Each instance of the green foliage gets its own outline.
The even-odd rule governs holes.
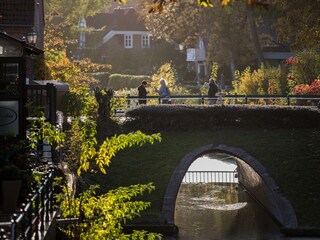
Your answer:
[[[127,220],[131,220],[141,214],[139,213],[150,206],[150,203],[137,200],[135,200],[136,197],[141,195],[145,192],[152,192],[155,188],[151,183],[143,185],[132,185],[128,187],[121,187],[103,194],[99,195],[96,192],[99,186],[95,185],[90,186],[89,189],[81,193],[77,197],[73,198],[74,192],[66,186],[63,186],[63,192],[55,196],[59,204],[62,211],[62,216],[66,218],[78,218],[79,220],[72,232],[73,237],[78,237],[82,239],[136,239],[161,239],[161,235],[159,234],[148,233],[144,231],[136,231],[131,234],[127,234],[123,233],[123,224],[125,224]]]
[[[184,130],[213,129],[217,127],[225,127],[254,128],[272,129],[279,128],[303,128],[320,127],[320,113],[318,110],[304,107],[292,107],[265,105],[227,105],[217,106],[201,105],[197,106],[191,105],[158,105],[148,106],[142,108],[138,108],[127,111],[126,115],[131,119],[126,122],[126,126],[131,129],[141,129],[144,131]]]
[[[103,173],[107,173],[105,171],[105,166],[109,166],[111,159],[115,156],[117,152],[126,148],[134,146],[134,145],[141,146],[147,143],[153,144],[155,140],[156,141],[161,141],[161,139],[160,134],[145,135],[141,131],[137,131],[133,133],[123,134],[107,139],[103,142],[97,154],[96,163],[97,165]],[[87,170],[84,167],[83,170]]]
[[[259,69],[252,71],[250,67],[248,67],[242,72],[237,71],[236,74],[237,81],[233,82],[234,93],[239,94],[279,94],[283,93],[282,90],[285,87],[281,86],[281,82],[282,83],[281,79],[282,75],[281,68],[277,68],[271,67],[267,68],[262,65]]]
[[[132,88],[136,88],[140,85],[143,80],[150,82],[150,77],[145,75],[133,75],[115,74],[111,74],[109,78],[108,87],[113,89],[118,90],[127,88],[128,89]]]
[[[88,88],[78,88],[80,89],[75,89],[71,90],[64,95],[63,104],[64,113],[68,116],[74,117],[81,116],[96,116],[98,105],[93,94],[90,92]]]
[[[75,172],[79,169],[82,164],[86,165],[87,168],[89,168],[89,161],[95,156],[97,141],[95,137],[96,135],[96,122],[92,118],[88,117],[84,119],[80,117],[74,117],[71,123],[70,129],[67,134],[66,147],[67,151],[65,153],[65,159],[68,161],[70,169]]]
[[[310,85],[314,80],[319,79],[320,75],[320,53],[314,50],[307,50],[299,52],[298,52],[295,57],[287,59],[286,64],[289,69],[288,79],[289,79],[291,83],[291,87],[294,87],[295,85],[304,84],[308,84]]]
[[[45,65],[47,71],[45,72],[44,79],[54,79],[59,80],[68,84],[71,89],[78,89],[82,87],[87,87],[97,82],[95,79],[87,75],[82,71],[80,67],[75,64],[71,60],[67,58],[65,51],[57,51],[54,49],[49,48],[45,53]]]
[[[107,88],[108,86],[109,79],[110,73],[108,72],[97,72],[93,73],[88,73],[86,74],[98,80],[98,82],[96,84],[99,88],[104,89],[102,88]]]
[[[271,2],[273,11],[276,17],[274,22],[274,26],[278,36],[278,40],[282,43],[290,44],[292,49],[297,50],[301,50],[311,48],[319,49],[320,39],[320,32],[318,31],[320,24],[320,18],[318,17],[320,14],[320,5],[319,1],[309,0],[302,1],[298,0],[273,0]],[[296,21],[298,17],[299,21]]]
[[[171,63],[165,63],[152,75],[151,80],[152,78],[151,86],[156,88],[159,89],[160,85],[160,79],[163,78],[166,80],[170,89],[176,85],[176,79],[175,81],[177,74],[176,69],[173,67]]]
[[[37,116],[33,117],[31,121],[31,126],[29,132],[27,133],[28,137],[31,141],[30,146],[32,149],[36,148],[38,144],[42,143],[44,141],[48,143],[49,145],[56,146],[57,149],[63,147],[63,145],[65,141],[65,133],[63,132],[55,126],[53,125],[45,119],[44,114],[43,112],[39,112]]]
[[[148,143],[152,144],[156,141],[161,141],[160,134],[145,135],[140,130],[133,133],[123,134],[105,139],[102,144],[99,145],[95,135],[97,135],[96,128],[96,122],[92,119],[88,117],[85,119],[79,117],[73,119],[69,133],[67,142],[68,144],[68,151],[66,154],[66,158],[76,171],[79,176],[84,172],[88,171],[90,168],[94,169],[93,166],[97,166],[102,173],[106,174],[106,169],[110,164],[111,160],[120,150],[137,145],[138,146]]]
[[[211,68],[210,78],[214,78],[212,79],[217,80],[218,78],[218,71],[219,67],[217,62],[213,62]]]

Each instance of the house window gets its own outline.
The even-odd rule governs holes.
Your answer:
[[[150,46],[150,40],[149,35],[142,35],[141,38],[142,48],[149,48]]]
[[[133,36],[131,35],[124,35],[124,47],[127,48],[133,48]]]

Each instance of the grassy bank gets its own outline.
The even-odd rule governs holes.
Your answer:
[[[103,191],[121,186],[127,186],[131,184],[153,182],[157,189],[145,198],[153,203],[151,208],[145,212],[141,220],[145,222],[158,222],[160,216],[163,196],[170,177],[176,166],[183,157],[197,147],[208,144],[221,144],[241,148],[257,159],[263,164],[274,179],[282,192],[292,204],[296,212],[300,225],[305,226],[320,226],[320,208],[318,202],[320,198],[320,150],[320,129],[285,129],[270,130],[258,129],[221,128],[208,131],[172,131],[162,132],[162,142],[151,145],[146,145],[142,147],[134,147],[118,154],[111,164],[107,171],[107,175],[96,174],[92,176],[92,180],[99,183]]]

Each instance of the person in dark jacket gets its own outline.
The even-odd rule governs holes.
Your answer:
[[[138,88],[138,93],[139,101],[138,99],[139,104],[146,104],[146,97],[148,93],[148,91],[146,89],[147,81],[144,80]]]
[[[214,105],[216,103],[216,99],[213,98],[215,98],[218,91],[218,88],[213,79],[211,79],[213,78],[209,79],[209,88],[208,93],[209,105]]]

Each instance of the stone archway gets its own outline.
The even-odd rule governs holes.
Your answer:
[[[179,189],[184,176],[192,162],[199,157],[208,153],[217,152],[224,153],[235,157],[237,164],[241,166],[242,175],[248,175],[247,184],[250,184],[250,177],[248,171],[253,171],[258,176],[263,187],[263,194],[260,188],[256,194],[262,196],[256,196],[257,198],[262,197],[267,206],[265,206],[277,223],[282,227],[297,227],[297,220],[293,209],[289,201],[282,196],[277,185],[260,162],[240,148],[231,147],[223,145],[217,145],[209,144],[195,149],[184,157],[177,166],[172,175],[168,184],[164,198],[162,212],[162,221],[166,224],[174,224],[175,204]]]

